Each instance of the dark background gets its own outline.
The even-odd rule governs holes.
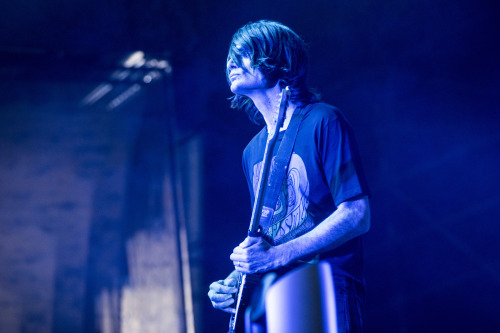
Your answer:
[[[174,69],[172,86],[178,127],[184,133],[203,136],[203,233],[200,290],[208,290],[209,283],[223,277],[232,269],[229,254],[245,235],[250,213],[249,197],[241,169],[241,151],[259,128],[250,123],[245,115],[229,108],[227,99],[230,95],[224,73],[227,50],[232,33],[243,24],[263,18],[277,20],[291,27],[308,42],[312,59],[310,82],[322,95],[324,100],[342,109],[355,129],[372,194],[372,229],[364,238],[367,282],[366,332],[496,332],[500,330],[500,253],[498,220],[500,203],[498,166],[500,161],[499,102],[500,83],[498,29],[500,5],[493,1],[406,0],[400,1],[297,1],[246,1],[156,0],[143,2],[127,0],[75,1],[50,0],[19,0],[1,4],[0,8],[2,101],[28,100],[33,102],[23,107],[36,111],[36,101],[45,98],[82,98],[88,91],[76,92],[75,84],[95,84],[106,77],[105,68],[130,51],[139,50],[168,57]],[[196,294],[204,308],[197,317],[204,332],[221,332],[226,329],[228,315],[212,310],[205,293]],[[37,96],[37,85],[47,85],[43,96]],[[20,134],[10,130],[3,138]]]

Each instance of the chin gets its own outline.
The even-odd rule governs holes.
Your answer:
[[[236,85],[232,85],[231,84],[230,89],[233,94],[236,94],[241,95],[242,93],[242,89],[240,88]]]

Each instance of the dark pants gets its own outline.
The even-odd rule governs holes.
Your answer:
[[[341,277],[334,277],[336,301],[337,321],[339,333],[355,333],[362,332],[362,323],[363,325],[362,317],[364,306],[364,301],[365,293],[364,286],[358,282],[349,278]]]

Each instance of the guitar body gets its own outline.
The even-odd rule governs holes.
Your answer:
[[[228,333],[245,333],[245,312],[247,307],[251,301],[253,293],[260,283],[261,275],[243,274],[240,281],[236,305],[236,312],[233,314],[231,316]]]
[[[285,87],[281,93],[277,122],[275,127],[271,129],[272,131],[266,145],[263,160],[263,166],[261,170],[260,178],[253,208],[248,235],[256,237],[260,235],[259,229],[259,225],[262,212],[263,196],[263,192],[268,178],[270,167],[273,147],[278,136],[279,130],[283,124],[287,106],[290,95],[290,91],[289,87]],[[235,309],[236,313],[231,316],[229,327],[229,333],[245,333],[245,312],[247,307],[251,300],[253,292],[258,286],[260,282],[260,275],[246,274],[241,274]]]

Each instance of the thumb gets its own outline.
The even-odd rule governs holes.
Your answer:
[[[261,239],[261,237],[255,237],[249,236],[245,238],[245,240],[241,243],[240,243],[239,247],[244,248],[250,247],[252,245],[258,243]]]
[[[237,282],[238,281],[233,278],[229,278],[229,279],[224,280],[224,285],[233,287],[236,286]]]

